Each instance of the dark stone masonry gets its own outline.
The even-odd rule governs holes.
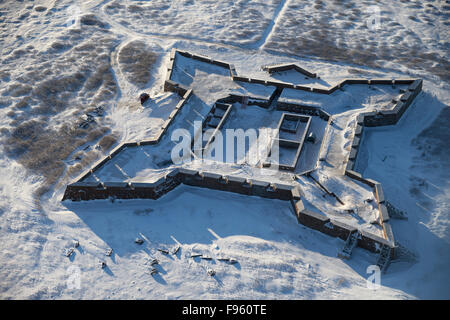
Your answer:
[[[173,49],[170,54],[167,76],[164,85],[164,90],[177,93],[182,98],[163,126],[155,139],[150,140],[124,143],[118,146],[107,156],[81,175],[72,183],[67,186],[62,200],[78,201],[115,198],[120,199],[157,199],[182,184],[260,197],[290,201],[294,212],[299,223],[333,237],[337,237],[345,241],[353,234],[358,231],[357,246],[373,252],[379,252],[384,248],[388,250],[391,257],[395,257],[395,242],[385,202],[385,197],[381,184],[373,180],[364,178],[354,168],[358,155],[358,150],[363,140],[364,127],[372,127],[396,124],[422,89],[422,79],[347,79],[329,89],[312,88],[289,83],[249,78],[238,75],[234,66],[225,62],[179,50]],[[346,85],[359,84],[386,84],[393,85],[397,84],[410,85],[397,102],[395,99],[391,108],[385,111],[360,113],[357,117],[354,135],[344,175],[372,187],[379,210],[379,216],[377,222],[383,229],[384,237],[382,237],[329,218],[323,214],[306,209],[301,198],[302,191],[298,187],[229,175],[223,175],[213,172],[205,172],[179,167],[153,183],[99,182],[85,182],[84,180],[110,160],[122,150],[142,145],[158,144],[177,115],[193,93],[192,89],[187,88],[171,79],[171,74],[176,64],[176,58],[178,54],[182,56],[228,69],[232,80],[276,87],[278,94],[285,88],[307,91],[323,94],[329,94]],[[279,102],[276,109],[288,112],[283,115],[277,128],[290,131],[288,125],[283,125],[283,121],[295,119],[307,122],[307,128],[299,141],[280,139],[280,145],[297,148],[296,162],[302,148],[312,116],[318,116],[330,123],[332,117],[320,108]],[[233,95],[216,101],[210,112],[209,118],[205,119],[203,126],[213,126],[219,131],[230,112],[232,103],[247,101],[249,97]],[[262,67],[266,72],[273,73],[293,69],[309,77],[317,77],[317,74],[308,71],[294,64],[279,65]],[[264,107],[268,107],[272,101],[268,100],[257,103]],[[284,165],[288,171],[295,167],[296,163]],[[215,115],[217,109],[221,109],[220,116]],[[207,148],[208,143],[202,148]]]

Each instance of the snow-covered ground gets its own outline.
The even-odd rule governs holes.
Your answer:
[[[380,30],[367,30],[365,8],[375,3],[350,1],[343,5],[335,1],[171,1],[44,1],[0,2],[0,209],[0,298],[5,299],[142,299],[214,298],[297,299],[373,299],[450,298],[450,224],[449,128],[448,39],[448,5],[443,2],[382,1]],[[269,75],[259,68],[263,65],[294,62],[321,77],[310,80],[288,71],[273,76],[278,80],[329,88],[344,78],[361,77],[384,78],[423,77],[425,88],[397,125],[366,130],[356,166],[363,175],[381,182],[388,201],[408,213],[408,221],[391,220],[396,239],[415,254],[415,262],[395,262],[381,278],[382,287],[374,291],[366,288],[366,268],[376,261],[377,256],[357,248],[348,262],[335,257],[343,242],[298,225],[289,203],[185,186],[179,187],[159,200],[99,201],[78,203],[60,202],[66,184],[119,143],[151,138],[179,100],[176,95],[162,92],[170,50],[175,47],[233,63],[240,74],[269,80]],[[353,86],[335,96],[316,96],[285,91],[286,98],[319,105],[337,117],[328,135],[327,164],[317,177],[347,203],[371,196],[371,191],[342,175],[357,110],[382,107],[401,87],[374,86],[368,98],[363,87]],[[184,112],[177,121],[185,125],[207,113],[211,104],[227,90],[260,92],[250,85],[234,83],[220,73],[194,67],[185,79],[193,76],[198,93],[185,110],[197,109],[198,113]],[[159,154],[136,148],[137,157],[117,158],[137,177],[161,174],[171,144],[165,141]],[[314,184],[303,176],[298,182],[304,187],[306,204],[338,216],[343,213],[328,199],[323,199]],[[160,259],[159,275],[150,276],[150,259]],[[153,99],[142,107],[137,98],[142,91],[149,92]],[[229,166],[227,173],[249,174],[250,168]],[[141,159],[148,172],[133,172],[140,164],[126,162],[130,159]],[[356,203],[359,212],[370,220],[372,209]],[[63,253],[77,240],[80,244],[70,259]],[[214,260],[189,259],[189,253],[204,253]],[[171,249],[181,247],[177,255],[163,255],[156,249]],[[221,257],[235,258],[239,263],[231,265],[216,260]],[[48,191],[39,199],[32,195],[45,185]],[[67,282],[79,276],[79,288]],[[215,278],[207,275],[207,267],[217,271]],[[123,173],[103,172],[124,180]],[[216,164],[190,164],[215,169]],[[291,175],[279,175],[280,181],[289,181]],[[138,237],[146,240],[141,246],[133,242]],[[115,250],[110,258],[105,255],[108,248]],[[100,268],[100,260],[108,263],[105,269]]]

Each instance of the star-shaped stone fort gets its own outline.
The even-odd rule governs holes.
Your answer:
[[[345,245],[338,255],[343,258],[349,258],[354,247],[357,246],[379,254],[377,265],[384,271],[396,254],[396,244],[389,219],[396,210],[385,200],[380,182],[365,178],[357,171],[364,159],[364,137],[364,127],[395,125],[422,89],[422,79],[347,79],[331,87],[319,77],[295,64],[269,65],[261,68],[268,73],[266,79],[251,78],[238,74],[234,66],[225,62],[179,50],[172,49],[163,90],[173,93],[177,101],[158,134],[148,140],[127,142],[118,146],[106,157],[67,186],[63,200],[69,199],[75,201],[112,198],[123,199],[157,199],[182,184],[286,201],[290,204],[299,223],[345,241]],[[267,151],[276,142],[280,152],[275,169],[265,156],[250,166],[243,158],[226,161],[198,159],[194,155],[191,162],[175,165],[170,157],[174,144],[171,137],[174,130],[184,129],[191,133],[193,147],[195,135],[205,134],[200,147],[202,153],[208,151],[221,133],[228,129],[271,128],[277,135],[267,140]],[[313,86],[302,85],[302,80],[313,82]],[[195,121],[201,121],[200,129],[195,130]],[[247,156],[252,146],[244,148]]]

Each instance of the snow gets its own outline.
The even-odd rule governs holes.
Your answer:
[[[96,201],[77,203],[60,201],[66,185],[74,178],[66,170],[39,201],[32,194],[45,183],[44,174],[26,169],[20,157],[7,154],[2,141],[0,151],[0,299],[382,299],[449,298],[450,227],[450,190],[447,158],[432,153],[423,142],[412,144],[429,127],[441,133],[443,142],[449,126],[436,128],[436,122],[450,103],[448,82],[438,78],[446,68],[442,66],[448,36],[438,3],[401,3],[399,9],[388,1],[382,1],[382,20],[391,24],[377,33],[362,31],[367,13],[358,14],[366,4],[349,1],[350,16],[358,18],[350,23],[334,0],[305,4],[295,1],[180,1],[147,3],[140,1],[43,1],[0,2],[0,135],[2,140],[20,124],[32,120],[40,120],[56,139],[63,125],[76,123],[91,107],[104,106],[105,115],[96,117],[97,125],[106,127],[116,134],[119,143],[151,139],[180,99],[176,94],[162,92],[170,50],[174,48],[190,51],[234,64],[239,75],[328,88],[347,78],[424,78],[424,89],[397,125],[365,130],[356,168],[364,175],[381,182],[387,200],[408,214],[408,221],[390,219],[396,239],[418,257],[416,262],[394,262],[381,277],[382,288],[368,290],[366,268],[376,262],[377,256],[357,247],[347,262],[336,257],[344,242],[299,225],[288,202],[251,197],[182,185],[158,200]],[[321,107],[333,115],[334,125],[330,126],[324,138],[326,162],[321,163],[315,177],[343,201],[343,206],[324,194],[312,180],[285,172],[276,173],[243,165],[193,161],[187,167],[302,186],[306,208],[328,214],[341,221],[357,225],[371,232],[380,233],[380,228],[369,223],[375,218],[374,204],[363,200],[374,197],[369,188],[342,175],[358,112],[384,108],[402,87],[352,85],[328,96],[286,89],[280,98]],[[180,127],[192,130],[191,122],[202,119],[216,100],[234,92],[256,97],[269,97],[275,88],[230,81],[228,70],[178,57],[181,67],[172,76],[193,86],[196,96],[190,99],[159,145],[126,149],[90,178],[105,181],[150,181],[172,169],[166,162],[173,144],[169,139],[173,130]],[[147,85],[137,85],[119,60],[122,49],[135,41],[144,41],[146,50],[156,53]],[[236,118],[230,117],[227,126],[254,128],[260,120],[266,126],[276,125],[282,113],[249,106],[240,109],[233,105]],[[297,170],[301,172],[314,166],[316,157],[326,122],[313,119],[311,126],[319,140],[313,145],[305,144]],[[327,26],[336,43],[327,45],[352,49],[354,60],[345,56],[332,56],[337,52],[312,45],[306,39],[324,36],[313,32]],[[260,66],[280,63],[295,63],[319,75],[321,79],[308,79],[293,71],[269,75]],[[73,149],[64,163],[69,163],[76,152],[88,148],[101,158],[107,151],[97,150],[98,138],[68,147]],[[375,61],[366,61],[354,52],[374,49],[380,58]],[[67,282],[74,272],[80,276],[80,288],[71,288]],[[175,255],[163,255],[157,249],[172,249],[179,245],[182,249]],[[141,106],[137,98],[144,91],[150,94],[152,100]],[[428,52],[436,62],[432,64],[423,56],[414,58],[418,49]],[[189,258],[190,253],[201,253],[213,257],[211,261]],[[160,260],[157,276],[150,275],[152,258]],[[63,254],[75,241],[81,243],[70,258]],[[235,258],[239,263],[232,265],[218,261],[219,257]],[[404,51],[408,58],[392,58],[391,52]],[[86,155],[85,170],[95,162]],[[146,241],[141,246],[133,242],[138,236]],[[209,267],[216,271],[215,278],[206,274]],[[349,214],[346,209],[356,209],[357,214]],[[105,261],[108,267],[101,269],[100,261]],[[114,254],[105,256],[110,247]],[[418,22],[408,17],[418,15]]]
[[[416,134],[427,128],[434,126],[434,121],[442,109],[447,107],[436,101],[432,94],[434,88],[426,88],[428,92],[424,92],[397,125],[384,128],[372,128],[367,131],[365,138],[369,146],[376,144],[377,148],[371,152],[364,155],[367,159],[366,165],[360,164],[363,175],[377,180],[382,183],[386,195],[394,195],[388,198],[395,206],[404,211],[408,212],[408,221],[392,220],[391,222],[398,240],[419,256],[419,262],[413,265],[406,266],[407,270],[401,280],[389,275],[389,283],[409,291],[413,294],[419,296],[427,294],[429,298],[441,298],[449,293],[450,276],[445,271],[450,260],[450,239],[449,226],[450,222],[448,164],[443,163],[443,167],[436,166],[440,161],[435,158],[435,162],[421,160],[420,151],[410,145],[411,138]],[[394,263],[390,268],[395,271],[406,267]],[[443,128],[435,128],[444,135]]]
[[[150,3],[129,1],[127,6],[123,5],[121,1],[112,1],[104,6],[104,12],[119,23],[133,31],[143,34],[179,39],[186,39],[211,43],[218,42],[251,46],[257,41],[265,38],[261,35],[266,29],[270,29],[270,23],[278,11],[279,4],[285,1],[280,0],[258,1],[247,0],[236,2],[232,1],[224,2],[189,0],[176,0],[169,3],[160,0]],[[143,25],[140,21],[147,21]],[[245,20],[246,24],[241,23]]]

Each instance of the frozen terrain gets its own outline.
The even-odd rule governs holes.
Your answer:
[[[448,67],[449,5],[444,1],[259,1],[203,1],[197,0],[155,1],[25,1],[0,1],[0,299],[324,299],[381,299],[450,298],[450,175],[449,142],[450,127]],[[295,62],[311,72],[317,72],[321,79],[305,79],[290,71],[273,75],[278,80],[328,88],[345,78],[360,77],[384,78],[423,77],[424,89],[397,125],[366,130],[356,168],[366,177],[381,181],[387,200],[408,213],[408,220],[391,220],[396,239],[412,253],[409,260],[393,263],[381,278],[382,287],[374,291],[366,288],[366,268],[376,261],[377,256],[357,248],[348,262],[335,257],[344,242],[298,225],[289,203],[185,186],[181,186],[159,200],[97,201],[82,203],[60,202],[65,186],[118,143],[147,139],[155,135],[180,98],[174,94],[162,92],[171,48],[185,49],[235,64],[238,74],[270,79],[260,66]],[[358,86],[349,88],[336,99],[327,95],[320,99],[286,90],[283,98],[319,105],[337,117],[328,142],[329,166],[316,178],[333,188],[346,203],[369,196],[370,191],[342,176],[352,134],[345,129],[354,123],[355,111],[383,108],[385,100],[396,94],[390,86],[373,88],[369,99]],[[223,96],[222,89],[270,95],[270,87],[262,91],[249,84],[230,83],[220,72],[193,68],[179,78],[199,91],[191,106],[204,116],[213,102]],[[117,158],[127,174],[144,180],[166,171],[170,140],[156,152],[136,148],[136,154]],[[344,207],[337,210],[332,202],[323,199],[312,182],[301,176],[307,204],[340,216]],[[369,30],[367,22],[372,13],[366,10],[371,5],[379,5],[379,29]],[[233,116],[229,125],[244,127],[243,117],[252,113],[252,105]],[[159,275],[150,276],[150,259],[160,259]],[[179,117],[186,127],[199,115],[187,112]],[[142,91],[148,92],[153,99],[141,107],[138,98]],[[127,180],[117,167],[102,174]],[[69,259],[64,253],[76,240],[80,244]],[[170,249],[181,246],[177,254],[164,255],[157,249]],[[218,260],[221,256],[235,258],[239,263],[230,265]],[[249,168],[229,166],[229,172],[248,173]],[[67,286],[72,277],[79,276],[80,287]],[[189,258],[190,253],[202,253],[214,259]],[[373,209],[358,204],[363,215],[370,216]],[[216,269],[216,277],[207,276],[206,268]],[[140,246],[133,241],[138,237],[146,241]],[[100,268],[100,261],[107,262],[107,269]],[[105,253],[110,247],[114,250],[109,258]],[[279,175],[280,182],[290,177]]]

